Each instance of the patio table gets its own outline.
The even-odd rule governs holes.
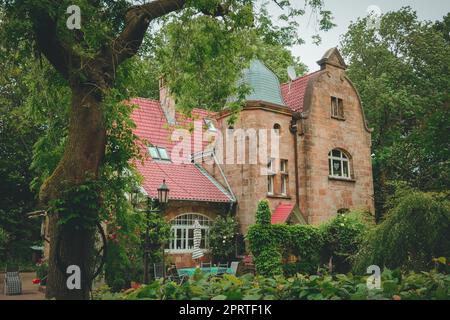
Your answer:
[[[178,272],[180,276],[184,275],[191,276],[195,273],[196,269],[200,269],[203,273],[208,273],[213,274],[213,275],[218,273],[219,267],[213,267],[209,268],[186,268],[178,269]],[[232,272],[231,268],[227,268],[226,273],[232,273]]]

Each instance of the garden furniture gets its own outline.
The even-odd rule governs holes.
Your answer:
[[[211,273],[212,263],[210,262],[201,262],[201,268],[203,272],[207,273]]]
[[[7,295],[18,295],[22,294],[22,287],[21,280],[19,272],[19,267],[15,265],[10,265],[6,267],[6,270],[4,282],[4,294]]]
[[[228,263],[223,263],[225,264],[219,263],[218,265],[218,269],[216,275],[219,276],[223,275],[223,274],[227,273],[228,267]]]
[[[234,261],[232,262],[231,263],[230,267],[231,271],[230,274],[235,275],[237,274],[238,266],[239,266],[239,262],[238,261]]]
[[[159,279],[164,278],[164,267],[163,263],[154,263],[154,278],[155,280]]]

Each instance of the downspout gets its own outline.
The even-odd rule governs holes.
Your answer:
[[[300,208],[300,196],[299,191],[300,187],[299,176],[299,172],[298,149],[298,121],[303,119],[303,115],[299,112],[295,112],[292,116],[292,119],[290,123],[290,131],[293,135],[294,139],[294,150],[295,172],[295,178],[296,200],[296,205],[299,209],[299,210],[306,222],[308,221],[307,217],[304,216],[304,214]],[[303,130],[303,126],[301,126],[301,130]],[[299,133],[303,135],[303,131]]]

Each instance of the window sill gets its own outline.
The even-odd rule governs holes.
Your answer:
[[[351,178],[347,178],[331,176],[328,176],[329,180],[341,181],[346,182],[350,182],[355,183],[356,181],[355,179]]]
[[[267,197],[270,198],[281,199],[285,199],[290,200],[291,198],[291,197],[287,195],[275,194],[267,194]]]
[[[346,121],[346,118],[342,117],[335,116],[331,116],[331,118],[337,120],[342,121]]]

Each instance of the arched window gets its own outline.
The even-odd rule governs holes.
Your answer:
[[[329,176],[349,179],[351,178],[350,163],[350,157],[344,152],[338,149],[333,149],[335,150],[330,151],[328,156],[329,168]]]
[[[194,245],[194,227],[193,227],[195,220],[198,220],[201,226],[202,237],[200,245],[200,248],[205,249],[209,248],[209,230],[213,222],[212,220],[205,216],[199,214],[189,213],[180,215],[175,218],[170,222],[171,226],[171,235],[169,249],[175,252],[192,252]]]

